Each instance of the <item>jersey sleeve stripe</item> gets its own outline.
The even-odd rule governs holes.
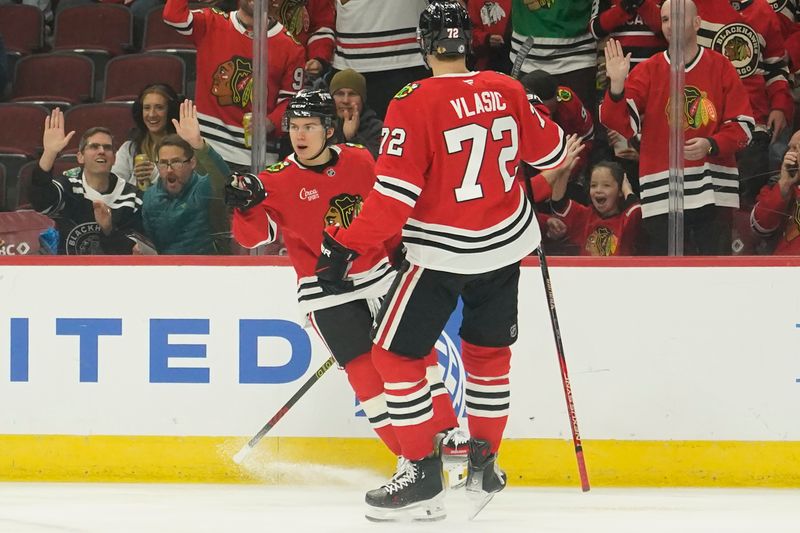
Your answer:
[[[559,135],[559,140],[557,146],[548,154],[538,160],[531,162],[530,160],[525,162],[538,169],[548,169],[556,167],[562,162],[566,155],[566,139],[562,129],[558,127]]]
[[[397,179],[384,176],[378,176],[377,180],[374,186],[374,190],[384,195],[395,199],[412,207],[416,205],[421,189],[406,182]]]

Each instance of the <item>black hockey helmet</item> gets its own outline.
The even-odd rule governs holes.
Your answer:
[[[466,9],[459,3],[454,0],[433,0],[421,14],[417,31],[417,40],[424,58],[429,54],[434,54],[444,57],[464,56],[470,52],[472,36],[472,24]]]
[[[283,130],[288,131],[290,118],[304,118],[319,117],[323,126],[327,129],[334,128],[336,114],[335,109],[334,101],[332,97],[327,91],[321,90],[313,90],[305,89],[298,92],[291,100],[283,116]]]

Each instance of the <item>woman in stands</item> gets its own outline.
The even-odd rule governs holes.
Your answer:
[[[132,131],[129,140],[122,144],[116,155],[116,162],[111,170],[114,174],[144,190],[158,178],[159,174],[155,166],[157,158],[156,147],[160,139],[166,135],[175,133],[175,127],[171,120],[179,120],[180,101],[174,89],[167,84],[155,84],[145,87],[132,106],[132,111],[135,127]],[[136,155],[146,155],[146,160],[137,161]]]

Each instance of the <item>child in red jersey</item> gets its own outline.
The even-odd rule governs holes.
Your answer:
[[[592,206],[585,206],[564,197],[566,186],[566,179],[562,179],[554,185],[551,200],[552,211],[554,216],[563,220],[567,227],[566,239],[581,247],[581,255],[594,256],[633,255],[638,237],[641,220],[641,207],[638,199],[634,193],[622,167],[616,162],[603,161],[593,167],[590,178],[589,191]]]

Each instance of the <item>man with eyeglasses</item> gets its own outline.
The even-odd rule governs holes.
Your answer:
[[[228,250],[229,220],[222,200],[224,185],[230,170],[223,158],[207,144],[201,136],[196,107],[191,100],[185,100],[180,107],[180,121],[173,120],[177,134],[167,135],[158,144],[156,165],[160,178],[144,192],[142,215],[145,233],[152,241],[158,254],[202,255],[224,253]],[[196,171],[198,161],[209,174],[201,174]],[[221,236],[215,241],[214,235]],[[134,253],[141,251],[137,248]]]
[[[63,113],[56,107],[45,120],[43,139],[43,152],[38,165],[34,170],[29,196],[34,209],[54,219],[60,236],[58,253],[70,255],[97,255],[130,254],[134,243],[125,234],[141,229],[141,199],[137,188],[110,172],[115,159],[113,139],[109,130],[101,127],[94,127],[87,130],[80,139],[77,160],[81,166],[67,170],[62,175],[54,176],[52,170],[56,159],[74,135],[74,130],[65,135]]]

